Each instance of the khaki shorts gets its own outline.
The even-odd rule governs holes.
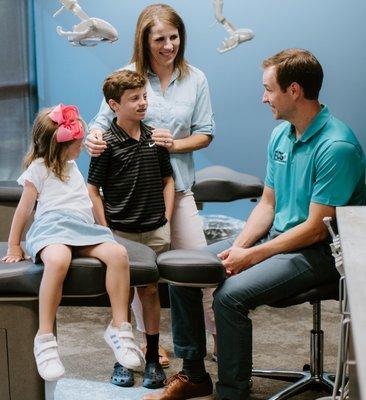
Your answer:
[[[117,230],[113,230],[113,233],[120,237],[140,243],[145,245],[149,247],[153,250],[158,254],[169,250],[171,241],[170,236],[170,224],[168,221],[166,224],[152,231],[145,232],[141,233],[137,233],[125,232]]]

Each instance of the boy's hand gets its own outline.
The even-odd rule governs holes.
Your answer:
[[[92,157],[97,157],[101,155],[106,148],[107,146],[106,142],[103,139],[103,131],[98,129],[92,129],[86,139],[84,144],[87,151]]]
[[[173,150],[174,146],[174,141],[172,133],[168,129],[158,128],[154,128],[153,133],[151,137],[155,141],[156,145],[167,148],[167,149],[170,153]]]
[[[1,259],[6,263],[14,263],[31,258],[28,256],[26,256],[21,246],[19,245],[10,245],[8,246],[7,255]]]

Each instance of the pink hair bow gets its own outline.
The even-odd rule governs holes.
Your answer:
[[[70,105],[66,106],[61,103],[53,108],[49,115],[52,121],[58,124],[59,126],[56,132],[56,139],[58,143],[70,141],[76,139],[82,139],[84,136],[84,130],[82,125],[79,119],[79,112],[76,106]]]

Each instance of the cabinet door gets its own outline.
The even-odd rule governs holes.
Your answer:
[[[6,330],[0,328],[0,400],[10,400],[9,387],[8,363],[7,341]]]

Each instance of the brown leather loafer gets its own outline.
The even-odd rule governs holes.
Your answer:
[[[142,400],[187,400],[191,399],[198,400],[212,400],[213,387],[211,379],[208,373],[207,378],[204,382],[198,383],[191,382],[187,376],[181,372],[176,374],[169,378],[165,381],[166,387],[162,391],[145,394],[142,398]]]

